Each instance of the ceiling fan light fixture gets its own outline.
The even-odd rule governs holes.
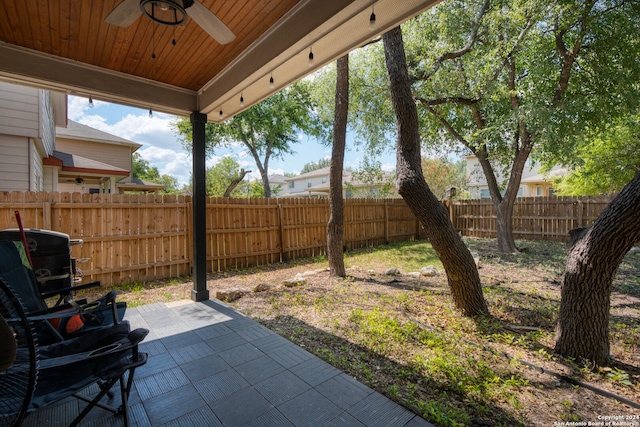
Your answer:
[[[269,82],[269,86],[272,90],[274,87],[274,79],[272,75],[271,76]]]
[[[140,7],[143,13],[151,20],[159,24],[167,26],[177,26],[182,25],[186,22],[187,16],[186,8],[194,2],[191,0],[187,6],[187,1],[173,0],[140,0]]]
[[[243,107],[244,107],[245,103],[244,102],[244,98],[242,93],[241,92],[240,101],[240,106]]]

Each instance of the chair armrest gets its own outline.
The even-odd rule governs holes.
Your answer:
[[[67,295],[73,292],[77,291],[101,286],[100,281],[91,282],[86,284],[68,287],[63,288],[53,291],[41,293],[42,298],[46,299],[58,295]]]

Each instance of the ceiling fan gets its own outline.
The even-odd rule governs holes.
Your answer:
[[[138,17],[143,14],[153,21],[162,25],[173,26],[183,25],[189,16],[208,34],[221,44],[226,44],[234,40],[236,36],[226,25],[198,0],[124,0],[115,7],[105,19],[106,23],[122,27],[129,27]]]

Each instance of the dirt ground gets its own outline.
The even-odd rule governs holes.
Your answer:
[[[618,271],[611,300],[610,336],[613,365],[605,368],[585,367],[576,361],[564,360],[552,352],[560,295],[560,284],[568,245],[558,243],[518,242],[525,250],[520,254],[502,254],[497,251],[493,240],[467,239],[468,246],[480,259],[480,274],[492,318],[478,321],[464,318],[453,307],[448,294],[446,278],[438,261],[432,263],[441,274],[431,277],[410,273],[420,269],[422,259],[433,259],[428,243],[418,242],[391,246],[390,251],[371,249],[351,252],[346,255],[347,278],[330,277],[326,260],[318,259],[211,274],[207,282],[213,299],[218,291],[239,290],[244,296],[229,303],[233,307],[438,425],[608,425],[640,425],[640,254],[628,254]],[[174,281],[123,293],[121,297],[137,303],[189,297],[191,283]],[[390,267],[399,267],[399,275],[384,274]]]

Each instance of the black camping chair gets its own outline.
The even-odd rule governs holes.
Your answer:
[[[38,290],[38,284],[33,270],[26,265],[20,252],[24,250],[21,242],[7,241],[0,240],[0,277],[12,284],[14,291],[18,294],[24,305],[29,316],[36,316],[36,333],[40,344],[47,344],[83,334],[94,329],[107,327],[122,321],[126,308],[126,302],[115,302],[117,293],[113,291],[95,301],[88,303],[84,300],[78,301],[72,301],[49,308]]]
[[[146,329],[129,330],[129,324],[125,321],[107,328],[98,329],[81,336],[46,346],[38,345],[32,330],[33,322],[9,284],[0,279],[0,331],[9,329],[10,334],[0,333],[0,345],[3,357],[0,373],[0,426],[19,426],[25,415],[70,396],[73,396],[89,403],[69,425],[76,426],[93,408],[98,407],[123,416],[124,425],[129,426],[128,399],[133,383],[135,369],[147,362],[147,354],[138,351],[138,346],[148,333]],[[120,383],[121,404],[117,408],[101,401],[116,383]],[[92,399],[78,393],[94,383],[98,383],[100,392]],[[5,357],[5,349],[10,350]]]

